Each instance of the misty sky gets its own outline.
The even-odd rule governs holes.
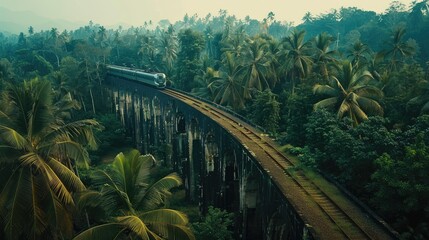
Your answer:
[[[217,16],[220,9],[226,9],[228,14],[235,15],[241,19],[248,15],[252,18],[262,20],[270,11],[274,12],[276,20],[287,21],[292,21],[296,24],[300,23],[301,19],[306,12],[310,12],[314,15],[325,13],[334,8],[337,9],[343,6],[355,6],[361,9],[374,11],[378,13],[384,12],[390,4],[392,0],[276,0],[0,0],[0,7],[4,7],[10,10],[19,11],[31,11],[36,13],[41,16],[54,19],[63,19],[76,22],[87,23],[91,20],[95,23],[107,26],[118,24],[127,24],[137,26],[143,25],[144,21],[152,20],[155,23],[162,19],[167,19],[173,22],[183,18],[186,13],[190,15],[197,13],[199,17],[203,17],[210,13]],[[401,1],[408,8],[412,0],[403,0]]]

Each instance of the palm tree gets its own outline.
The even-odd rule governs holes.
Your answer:
[[[34,33],[34,28],[31,26],[29,26],[28,31],[28,32],[31,37]]]
[[[268,50],[268,46],[266,41],[261,38],[255,38],[257,39],[247,41],[246,47],[241,59],[243,68],[241,69],[244,73],[245,95],[247,96],[249,95],[248,90],[254,88],[258,90],[264,90],[270,87],[269,81],[266,76],[269,74],[270,66],[272,55]]]
[[[152,155],[141,155],[137,150],[133,150],[126,154],[119,153],[112,162],[110,171],[97,171],[93,176],[93,180],[94,186],[100,190],[98,192],[93,190],[82,193],[79,199],[79,206],[83,208],[91,206],[96,206],[100,207],[105,211],[106,215],[112,217],[110,222],[95,226],[82,232],[74,238],[75,240],[88,239],[116,239],[122,236],[127,236],[139,239],[196,239],[187,226],[188,220],[185,214],[175,210],[163,208],[165,199],[171,194],[169,190],[182,184],[181,178],[177,174],[173,173],[166,176],[152,184],[148,184],[150,176],[151,170],[155,165],[155,160]]]
[[[230,106],[234,109],[238,110],[244,108],[245,96],[245,88],[239,76],[240,71],[240,67],[234,60],[232,53],[226,52],[224,58],[222,67],[218,78],[209,84],[208,88],[215,89],[214,101],[221,104]]]
[[[405,27],[397,27],[393,32],[391,37],[391,41],[389,42],[388,43],[389,48],[383,51],[382,52],[383,56],[390,58],[390,69],[394,69],[393,70],[397,69],[399,63],[401,63],[406,57],[410,57],[414,55],[416,50],[414,46],[411,45],[407,42],[403,41],[403,37],[404,37],[406,31]]]
[[[364,67],[370,60],[371,51],[367,44],[362,43],[361,41],[357,41],[347,50],[348,54],[347,57],[350,58],[354,68],[360,67]]]
[[[226,32],[225,30],[223,34],[222,45],[222,51],[224,52],[228,52],[232,53],[234,57],[241,57],[244,48],[244,44],[248,37],[247,36],[242,25],[236,29],[234,33],[230,34]]]
[[[120,48],[121,42],[120,34],[119,30],[117,30],[114,32],[113,45],[116,50],[116,61],[118,61],[120,57],[119,46]]]
[[[174,32],[174,30],[172,26],[170,26],[168,30],[168,31],[162,33],[161,36],[158,46],[159,48],[159,53],[164,69],[163,69],[166,74],[171,75],[173,71],[173,67],[175,62],[177,58],[178,44],[178,40],[177,36]]]
[[[150,36],[143,36],[141,44],[141,47],[138,52],[142,57],[142,65],[143,69],[151,71],[155,71],[157,70],[156,57],[157,50],[155,42],[155,38],[153,36],[149,35]]]
[[[219,71],[215,71],[212,67],[207,67],[206,71],[204,72],[202,76],[198,74],[195,78],[196,83],[200,85],[202,87],[199,87],[192,89],[192,94],[199,97],[203,98],[208,99],[211,101],[215,100],[214,99],[214,95],[216,90],[214,85],[210,83],[214,81],[219,79]]]
[[[291,92],[294,93],[295,86],[297,79],[301,81],[307,76],[311,69],[313,63],[312,59],[310,55],[310,42],[304,42],[305,30],[299,31],[295,29],[290,35],[283,40],[283,51],[279,52],[279,58],[285,62],[284,67],[284,72],[288,73],[291,79]]]
[[[10,86],[4,91],[0,104],[0,175],[3,181],[0,181],[0,225],[6,239],[56,239],[62,236],[67,238],[71,237],[73,228],[71,218],[71,210],[75,204],[71,193],[81,191],[86,188],[73,171],[73,166],[79,165],[88,166],[89,157],[84,145],[94,148],[96,145],[92,130],[100,125],[93,120],[66,121],[70,110],[76,107],[76,103],[66,98],[53,104],[52,97],[52,89],[49,81],[40,81],[36,79],[19,85]]]
[[[314,18],[310,12],[306,12],[302,19],[302,21],[305,23],[303,24],[307,24],[313,22]]]
[[[314,42],[315,51],[314,58],[314,62],[324,79],[328,79],[329,75],[329,64],[336,63],[337,61],[335,57],[338,51],[334,50],[330,50],[331,45],[335,39],[335,38],[328,34],[324,32],[315,37]]]
[[[347,115],[352,119],[354,125],[355,125],[368,118],[367,114],[378,115],[383,115],[383,109],[377,101],[383,95],[381,91],[371,84],[372,76],[368,71],[355,69],[350,62],[346,61],[341,66],[339,77],[332,76],[327,85],[316,84],[313,89],[315,94],[329,96],[314,105],[314,109],[325,108],[332,108],[337,109],[337,116],[340,119]]]
[[[100,26],[98,31],[97,34],[98,38],[97,39],[98,42],[100,47],[103,48],[107,46],[108,45],[107,40],[107,35],[106,28],[104,26]]]

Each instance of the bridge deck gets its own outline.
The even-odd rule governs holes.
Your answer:
[[[335,186],[313,172],[304,172],[301,168],[297,168],[297,163],[288,158],[279,151],[275,144],[268,138],[262,135],[259,131],[229,114],[211,105],[199,100],[178,92],[167,89],[161,92],[175,98],[186,103],[215,121],[228,131],[241,143],[244,145],[265,170],[272,177],[273,181],[291,204],[296,210],[308,227],[315,239],[392,239],[396,238],[395,234],[390,231],[389,227],[373,218]]]

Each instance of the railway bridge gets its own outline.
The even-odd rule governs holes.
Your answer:
[[[237,225],[235,231],[236,239],[397,239],[398,235],[383,221],[336,186],[316,173],[305,170],[277,149],[276,144],[255,127],[250,125],[232,113],[218,108],[214,105],[183,93],[169,89],[160,90],[121,78],[107,75],[107,78],[112,95],[112,102],[118,116],[139,149],[143,152],[148,153],[159,150],[164,153],[164,163],[180,173],[183,177],[188,198],[193,201],[199,203],[201,210],[205,211],[209,205],[222,208],[234,213]]]

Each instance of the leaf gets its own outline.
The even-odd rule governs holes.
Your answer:
[[[172,188],[180,186],[182,183],[181,177],[176,174],[178,173],[172,173],[167,176],[159,180],[153,184],[147,189],[145,194],[141,200],[137,203],[138,208],[149,209],[153,209],[157,207],[164,202],[166,196],[172,194],[168,191],[172,189]]]
[[[48,164],[44,163],[42,168],[40,168],[40,172],[41,172],[48,183],[50,187],[50,188],[63,204],[68,205],[74,205],[74,202],[70,192],[69,191],[65,185],[53,170]]]
[[[328,85],[324,85],[316,84],[313,88],[313,93],[316,94],[332,96],[339,96],[340,92],[332,87]]]
[[[1,139],[11,146],[17,149],[25,149],[27,144],[28,143],[26,138],[20,134],[15,130],[9,127],[4,125],[0,125],[0,133]]]
[[[89,164],[89,155],[85,148],[80,144],[76,142],[69,140],[65,136],[63,137],[67,139],[57,139],[48,145],[42,146],[40,147],[40,151],[50,151],[51,155],[57,156],[61,160],[65,160],[69,158],[74,160],[78,167],[82,167],[88,170]]]
[[[191,230],[187,227],[182,225],[169,224],[165,224],[159,223],[155,225],[151,225],[151,229],[156,233],[161,236],[162,236],[166,239],[187,240],[194,240],[196,239],[194,235]]]
[[[362,109],[367,113],[371,115],[377,115],[382,116],[384,113],[383,109],[378,102],[372,99],[364,97],[358,96],[356,97],[356,101],[361,109]]]
[[[136,216],[123,216],[121,217],[117,217],[118,222],[124,226],[129,229],[133,232],[139,237],[144,240],[149,240],[148,230],[146,225],[141,219]]]
[[[3,189],[0,196],[0,208],[1,206],[0,215],[2,216],[4,231],[8,239],[18,238],[24,234],[26,234],[25,229],[27,229],[29,221],[27,212],[31,210],[32,205],[31,200],[32,196],[31,183],[31,174],[29,169],[20,169],[13,172],[8,182]]]
[[[93,227],[82,232],[77,235],[77,236],[72,239],[75,240],[105,240],[109,239],[110,240],[123,239],[123,236],[121,236],[125,231],[126,229],[124,225],[120,223],[106,223],[108,224],[104,224]]]
[[[86,188],[84,184],[81,181],[79,177],[75,175],[76,174],[60,162],[54,158],[50,158],[47,162],[47,163],[53,171],[70,191],[76,192],[80,192],[85,190]]]
[[[158,210],[147,211],[138,216],[144,219],[142,220],[148,223],[154,223],[155,225],[158,223],[164,223],[182,225],[187,225],[189,221],[186,215],[183,213],[179,211],[171,209],[156,209]]]
[[[332,97],[320,101],[313,105],[313,109],[328,108],[332,107],[332,108],[336,105],[338,101],[338,97]]]
[[[349,112],[351,107],[350,106],[350,105],[345,99],[341,104],[337,114],[338,118],[341,119],[344,115],[344,113]]]
[[[79,210],[80,209],[84,209],[87,207],[96,207],[102,204],[102,196],[99,192],[91,190],[84,190],[86,191],[78,192],[76,195],[76,200],[77,198],[76,204]]]

